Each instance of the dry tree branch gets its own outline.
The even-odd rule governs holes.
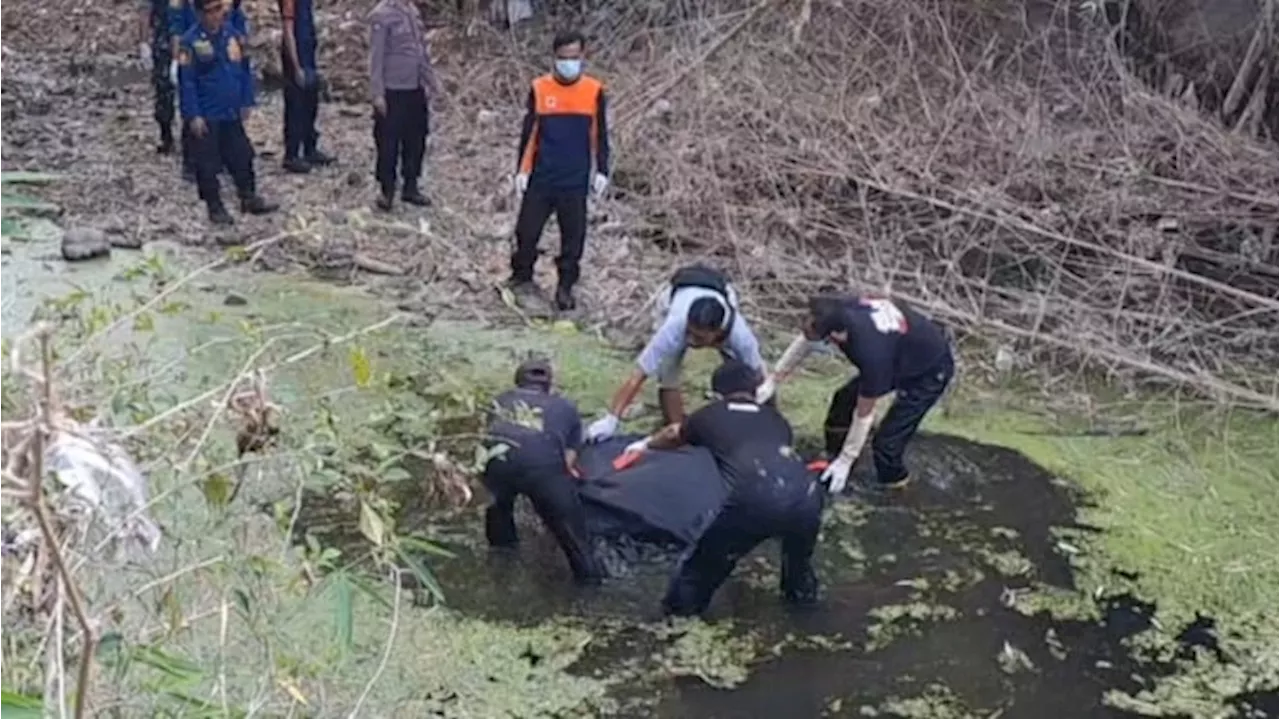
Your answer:
[[[1234,114],[1249,93],[1252,86],[1254,94],[1266,95],[1267,78],[1265,69],[1259,74],[1259,63],[1265,63],[1263,56],[1268,50],[1269,45],[1273,50],[1276,34],[1275,21],[1277,5],[1276,0],[1267,0],[1262,10],[1263,20],[1256,27],[1249,45],[1221,106],[1220,112],[1224,123]],[[1255,74],[1260,75],[1255,83],[1251,82]]]
[[[69,568],[44,495],[43,480],[45,472],[44,456],[48,437],[53,434],[57,413],[54,403],[52,346],[52,326],[41,323],[25,334],[15,344],[16,348],[34,337],[38,340],[40,351],[39,395],[30,427],[31,439],[25,461],[28,471],[26,477],[29,492],[25,504],[36,520],[43,542],[43,551],[51,560],[58,577],[58,596],[64,594],[79,627],[82,638],[77,672],[76,693],[73,712],[76,719],[83,719],[87,710],[93,653],[96,641],[81,589]],[[12,466],[6,468],[6,475],[14,475],[13,465],[20,461],[18,456],[11,454],[8,459]]]

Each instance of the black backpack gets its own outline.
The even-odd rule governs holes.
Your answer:
[[[726,334],[731,331],[736,318],[736,310],[730,299],[728,291],[729,285],[729,279],[724,273],[714,268],[701,264],[695,264],[680,268],[673,275],[670,281],[672,298],[679,289],[687,287],[695,287],[711,289],[721,296],[728,311],[723,328]]]

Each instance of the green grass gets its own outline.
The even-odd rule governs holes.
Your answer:
[[[1073,417],[1046,419],[1044,410],[1024,393],[963,384],[948,400],[948,411],[931,414],[925,428],[1014,448],[1085,489],[1094,502],[1080,511],[1082,520],[1105,531],[1082,542],[1081,590],[1116,584],[1110,567],[1140,572],[1134,588],[1142,597],[1158,601],[1164,626],[1174,630],[1200,610],[1217,618],[1233,649],[1258,659],[1247,664],[1254,675],[1269,676],[1264,656],[1274,657],[1276,642],[1277,451],[1275,418],[1246,414],[1201,413],[1154,402],[1122,408],[1152,430],[1144,437],[1052,437],[1028,432],[1073,424]],[[224,648],[215,613],[168,632],[164,647],[204,668],[191,684],[207,697],[219,663],[226,657],[233,705],[245,705],[255,693],[266,692],[281,710],[294,688],[317,710],[350,707],[379,663],[391,613],[385,606],[359,595],[350,652],[336,651],[332,595],[324,591],[306,592],[296,579],[304,559],[298,551],[282,549],[278,529],[252,502],[287,495],[306,476],[283,457],[256,476],[230,516],[207,506],[197,486],[181,484],[163,468],[153,475],[153,496],[164,493],[153,512],[171,531],[159,566],[126,575],[133,582],[147,581],[221,554],[231,561],[163,583],[129,608],[128,620],[156,630],[157,614],[195,617],[244,590],[254,598],[245,618],[234,616]],[[331,411],[341,437],[366,437],[370,415],[406,398],[381,381],[391,375],[433,374],[458,393],[495,392],[509,386],[516,363],[529,353],[548,353],[556,363],[559,385],[589,417],[599,414],[632,365],[633,355],[609,349],[595,338],[562,325],[516,328],[437,322],[429,327],[396,327],[326,351],[272,373],[273,398],[285,407],[286,446],[304,446],[322,405]],[[524,631],[405,609],[389,667],[370,695],[370,715],[413,716],[427,686],[449,687],[486,716],[560,696],[549,711],[599,699],[605,685],[562,673],[587,638],[574,630],[549,625]],[[192,354],[150,384],[171,403],[230,378],[252,350],[271,336],[279,339],[261,361],[277,361],[329,335],[341,335],[388,316],[388,308],[359,293],[292,279],[232,274],[213,279],[248,299],[248,304],[223,306],[224,288],[184,291],[174,298],[190,306],[178,315],[155,318],[156,351],[142,354],[154,366],[183,346]],[[801,434],[817,434],[829,396],[850,371],[839,359],[813,358],[805,371],[781,389],[780,405]],[[530,643],[543,643],[554,660],[546,670],[494,688],[473,686],[472,676],[506,669]],[[692,353],[686,373],[690,407],[696,407],[716,359],[713,352]],[[350,348],[356,347],[368,361],[372,382],[360,387]],[[232,433],[220,425],[213,438],[217,451],[229,456]],[[656,420],[650,415],[627,424],[630,431],[649,431]],[[773,359],[785,343],[772,342],[767,353]],[[652,405],[654,389],[648,387],[641,399]]]

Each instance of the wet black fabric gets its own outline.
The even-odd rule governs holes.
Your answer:
[[[628,537],[656,544],[673,544],[683,548],[694,544],[711,523],[728,496],[728,488],[720,476],[714,459],[708,449],[697,447],[685,447],[677,450],[647,452],[638,463],[622,471],[615,471],[610,463],[630,444],[641,436],[616,436],[609,440],[584,446],[579,457],[579,469],[583,478],[580,488],[589,529],[593,535],[609,539]]]
[[[666,612],[685,616],[702,613],[741,557],[769,538],[779,538],[782,552],[781,592],[790,603],[810,603],[816,599],[819,584],[810,562],[820,527],[824,493],[797,457],[772,469],[771,477],[783,479],[781,485],[769,482],[770,490],[738,492],[731,501],[731,484],[725,479],[711,449],[701,446],[686,446],[676,450],[647,452],[639,462],[624,470],[616,472],[610,464],[637,435],[584,446],[579,462],[584,480],[579,488],[589,533],[613,547],[635,541],[685,550],[662,604]],[[757,423],[756,429],[772,426],[771,435],[777,435],[777,425],[771,421]]]

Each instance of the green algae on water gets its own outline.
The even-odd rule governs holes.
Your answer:
[[[920,631],[925,624],[955,619],[960,615],[957,609],[946,605],[921,602],[913,602],[902,604],[885,605],[873,608],[867,615],[875,622],[867,629],[868,639],[865,646],[865,651],[872,652],[886,647],[899,637],[908,635]]]
[[[945,685],[935,683],[929,685],[922,694],[914,697],[902,698],[895,697],[887,699],[877,706],[867,705],[860,706],[859,715],[865,717],[893,717],[901,719],[978,719],[980,715],[970,710],[960,698]]]
[[[711,686],[724,689],[735,687],[746,681],[749,675],[749,666],[757,660],[761,651],[757,637],[753,633],[736,634],[731,623],[709,624],[700,620],[672,620],[669,626],[658,631],[659,638],[677,637],[658,657],[659,666],[670,676],[693,676]]]

